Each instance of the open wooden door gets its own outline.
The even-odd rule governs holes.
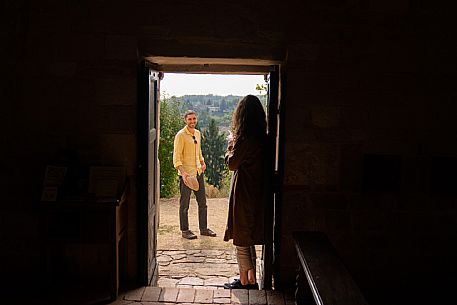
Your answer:
[[[150,285],[156,285],[158,277],[158,264],[156,259],[159,206],[159,190],[158,183],[159,179],[158,158],[159,88],[159,72],[152,70],[144,61],[140,63],[139,74],[138,99],[138,166],[137,181],[139,237],[138,243],[139,247],[139,270],[140,284],[145,286]]]
[[[278,189],[277,185],[278,167],[279,123],[279,66],[273,66],[268,78],[267,115],[268,122],[269,160],[269,183],[270,183],[266,213],[265,225],[266,243],[263,247],[262,252],[260,276],[259,282],[262,289],[272,289],[273,266],[275,261],[275,246],[274,235],[276,214],[275,207],[277,203],[277,195]]]

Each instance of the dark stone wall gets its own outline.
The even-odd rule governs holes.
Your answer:
[[[453,17],[450,10],[431,1],[310,1],[232,1],[221,3],[210,1],[4,1],[5,14],[3,31],[1,98],[4,108],[0,116],[3,129],[1,182],[5,189],[0,209],[2,273],[8,275],[12,283],[22,283],[25,277],[39,279],[44,267],[43,224],[37,206],[46,164],[62,161],[69,152],[75,153],[82,164],[126,165],[132,188],[129,203],[128,259],[129,279],[136,278],[136,209],[135,194],[137,66],[139,58],[148,55],[276,59],[284,60],[286,97],[283,101],[285,139],[280,231],[281,235],[277,287],[291,287],[297,264],[290,234],[295,230],[321,230],[326,232],[371,303],[380,304],[397,292],[404,304],[416,288],[429,286],[431,291],[447,284],[455,273],[456,232],[455,171],[457,155],[455,89],[456,68]]]
[[[313,16],[317,26],[307,30],[307,36],[298,43],[288,45],[288,71],[285,127],[286,135],[281,236],[281,273],[283,282],[294,282],[292,277],[296,262],[285,258],[293,256],[294,248],[290,233],[296,230],[317,230],[326,232],[368,299],[369,303],[427,303],[435,297],[442,299],[444,294],[450,295],[449,284],[457,269],[453,257],[456,253],[456,176],[452,171],[456,163],[457,148],[454,135],[456,128],[455,121],[450,113],[455,113],[455,104],[449,101],[454,97],[455,61],[448,53],[456,47],[448,38],[453,32],[451,17],[444,9],[412,1],[399,7],[390,2],[386,7],[361,7],[348,10],[319,10],[320,14]]]

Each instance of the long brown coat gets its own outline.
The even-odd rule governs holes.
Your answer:
[[[224,239],[226,241],[233,239],[233,244],[237,246],[248,246],[264,244],[265,240],[264,227],[264,220],[267,189],[266,152],[266,139],[252,139],[238,140],[234,147],[226,151],[225,161],[231,171],[234,171],[230,189],[228,219]]]

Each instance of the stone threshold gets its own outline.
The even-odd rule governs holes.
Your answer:
[[[224,289],[205,289],[203,286],[202,289],[169,287],[142,287],[127,292],[120,296],[118,300],[110,304],[115,305],[134,304],[138,302],[142,304],[195,304],[231,304],[254,305],[294,305],[295,303],[292,295],[285,294],[285,293],[273,290],[252,290],[238,289],[234,290]]]

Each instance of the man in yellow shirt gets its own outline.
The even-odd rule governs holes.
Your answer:
[[[189,229],[188,216],[188,212],[191,192],[193,189],[198,205],[198,214],[200,235],[215,237],[217,234],[207,227],[207,209],[204,179],[203,173],[206,169],[206,165],[201,150],[201,134],[199,130],[195,129],[197,122],[197,117],[195,111],[189,110],[184,114],[184,119],[186,126],[177,133],[174,140],[173,163],[178,172],[180,183],[180,207],[179,211],[180,223],[180,228],[182,232],[182,237],[189,239],[195,239],[198,237]],[[190,180],[194,176],[198,182],[198,190],[195,189]]]

